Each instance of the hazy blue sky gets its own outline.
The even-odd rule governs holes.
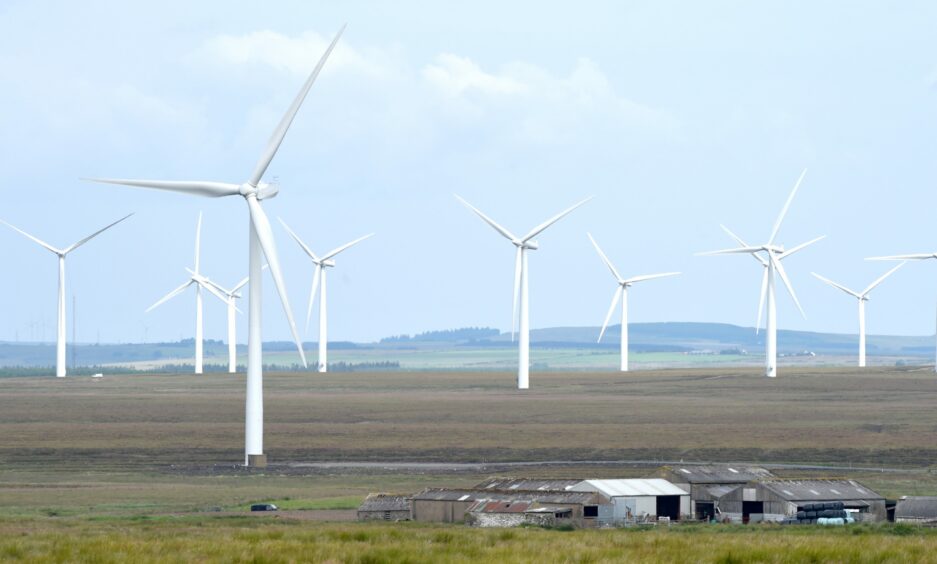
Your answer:
[[[786,295],[779,295],[781,328],[853,332],[856,301],[813,280],[812,270],[859,290],[890,266],[861,260],[870,255],[935,251],[937,72],[937,4],[929,2],[576,2],[551,10],[542,2],[254,2],[149,2],[99,1],[55,2],[4,0],[0,5],[0,168],[5,176],[0,217],[62,247],[133,210],[138,215],[69,257],[68,295],[78,295],[79,341],[176,339],[193,335],[192,294],[145,315],[144,309],[187,277],[197,213],[204,210],[203,270],[224,285],[246,275],[247,214],[241,199],[213,200],[80,182],[82,175],[244,181],[271,131],[334,32],[346,21],[349,27],[267,173],[281,182],[280,196],[265,203],[271,217],[283,216],[316,250],[326,250],[372,230],[378,235],[339,257],[330,281],[330,338],[360,340],[438,328],[479,325],[510,329],[513,247],[457,203],[457,192],[512,230],[524,231],[586,195],[597,198],[543,234],[531,261],[531,326],[600,325],[615,286],[584,235],[591,231],[625,276],[681,269],[684,276],[634,287],[631,321],[713,321],[752,325],[756,315],[761,268],[747,257],[697,257],[692,254],[731,245],[718,226],[724,223],[752,242],[763,242],[800,170],[810,169],[778,239],[789,247],[825,233],[829,238],[785,263],[809,317],[803,321]],[[5,274],[0,285],[0,339],[54,336],[56,269],[54,256],[5,228],[0,235]],[[937,261],[908,265],[875,293],[869,311],[870,333],[933,333]],[[304,317],[313,265],[277,225],[278,241],[296,317]],[[268,278],[264,338],[288,338],[286,324]],[[223,338],[225,316],[220,302],[206,298],[206,337]]]

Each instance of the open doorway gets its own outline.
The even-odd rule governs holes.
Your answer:
[[[669,517],[671,521],[675,521],[679,520],[680,514],[680,496],[658,496],[656,499],[656,503],[657,517]]]

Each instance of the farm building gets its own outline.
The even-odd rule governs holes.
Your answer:
[[[663,479],[605,479],[603,480],[586,480],[572,487],[570,491],[595,492],[610,500],[609,504],[596,506],[598,523],[603,524],[618,524],[639,521],[654,520],[665,517],[675,521],[688,517],[690,510],[690,493]]]
[[[897,503],[895,510],[895,521],[899,523],[908,523],[932,525],[937,525],[937,497],[906,496],[901,498]]]
[[[507,502],[514,504],[526,502],[536,504],[533,508],[562,508],[571,510],[569,518],[579,527],[593,527],[599,505],[609,502],[593,492],[548,492],[476,490],[472,489],[456,490],[434,488],[425,490],[411,497],[411,513],[413,521],[436,522],[462,522],[466,520],[467,511],[478,502]]]
[[[757,466],[725,465],[688,465],[686,466],[663,466],[654,473],[654,477],[662,478],[690,493],[691,501],[690,514],[697,519],[706,520],[717,518],[720,511],[720,498],[737,488],[753,481],[774,478],[773,474],[766,469]]]
[[[391,521],[410,520],[410,501],[406,496],[378,493],[376,494],[369,494],[357,510],[357,519],[361,521],[374,520]]]
[[[854,480],[827,479],[809,480],[787,480],[775,479],[753,482],[737,488],[720,498],[720,508],[723,516],[735,522],[776,521],[795,516],[804,505],[822,503],[842,502],[846,510],[858,521],[872,522],[886,520],[886,502],[885,498]]]
[[[572,517],[572,508],[559,506],[545,507],[534,501],[522,501],[518,502],[504,501],[491,501],[483,500],[475,503],[467,510],[466,523],[480,527],[511,527],[526,524],[545,526],[552,526],[564,524],[574,524]]]
[[[582,482],[582,479],[545,479],[511,478],[496,477],[483,481],[472,488],[476,490],[524,491],[567,491],[573,486]]]

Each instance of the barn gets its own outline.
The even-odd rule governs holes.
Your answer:
[[[478,502],[507,502],[512,504],[525,503],[533,504],[527,508],[561,508],[568,509],[570,513],[569,517],[578,527],[594,527],[598,506],[609,502],[593,492],[510,491],[490,490],[433,488],[424,490],[411,498],[411,512],[413,521],[438,522],[464,522],[469,509]]]
[[[598,523],[611,525],[656,520],[665,517],[675,521],[686,518],[690,512],[690,493],[665,480],[653,479],[610,479],[586,480],[572,487],[570,491],[595,492],[610,500],[609,504],[596,506]]]
[[[372,520],[393,521],[410,520],[410,499],[406,496],[381,493],[373,493],[368,495],[360,506],[357,511],[357,520],[362,521]]]
[[[754,482],[737,488],[720,498],[720,508],[724,516],[732,521],[745,523],[761,521],[779,521],[788,517],[793,517],[808,504],[841,502],[845,508],[857,522],[872,522],[883,521],[887,518],[885,498],[872,490],[853,480],[838,479],[792,480],[773,479]]]
[[[898,501],[895,508],[895,521],[899,523],[907,523],[937,526],[937,497],[911,496],[905,496]]]
[[[773,474],[765,468],[755,466],[737,465],[684,465],[679,466],[664,466],[658,469],[653,476],[667,480],[690,494],[691,500],[690,514],[700,520],[718,519],[721,508],[719,503],[722,497],[739,487],[754,481],[774,478]]]
[[[492,501],[484,500],[475,503],[467,510],[466,523],[478,527],[511,527],[526,524],[544,526],[553,526],[567,524],[576,524],[581,526],[581,521],[577,522],[572,521],[572,507],[553,506],[545,507],[534,501]]]

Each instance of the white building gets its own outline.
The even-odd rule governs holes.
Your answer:
[[[586,480],[569,488],[569,491],[592,492],[598,493],[610,500],[611,504],[598,506],[599,515],[596,516],[601,524],[613,524],[656,520],[664,516],[675,522],[691,515],[690,493],[663,479],[601,479],[597,480]]]

